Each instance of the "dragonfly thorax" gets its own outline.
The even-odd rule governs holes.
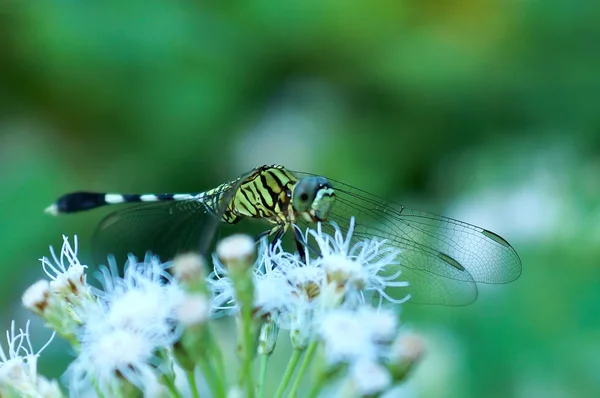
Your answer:
[[[318,176],[301,177],[293,188],[292,197],[292,205],[297,217],[301,218],[307,222],[327,221],[328,217],[329,211],[335,200],[335,193],[329,182],[326,178]]]

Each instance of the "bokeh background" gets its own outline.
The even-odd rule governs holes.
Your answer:
[[[5,330],[15,317],[21,326],[29,316],[19,305],[22,291],[43,275],[37,258],[48,254],[48,245],[60,246],[62,234],[79,234],[82,255],[86,255],[98,212],[53,219],[41,211],[61,194],[78,189],[135,192],[195,191],[210,188],[260,164],[277,163],[341,180],[411,207],[451,216],[496,231],[515,245],[525,268],[518,282],[501,286],[483,286],[477,303],[461,308],[406,305],[401,311],[404,324],[428,338],[428,355],[403,391],[409,397],[600,397],[600,110],[600,11],[589,2],[504,0],[396,1],[156,1],[6,1],[0,3],[0,327]],[[57,340],[42,357],[43,373],[60,376],[72,353]],[[36,322],[35,340],[42,341],[50,334]]]

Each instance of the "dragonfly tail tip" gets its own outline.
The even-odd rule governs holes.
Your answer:
[[[44,212],[53,216],[57,216],[60,213],[56,204],[54,203],[46,208],[44,211]]]

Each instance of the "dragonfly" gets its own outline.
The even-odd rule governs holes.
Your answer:
[[[275,241],[288,233],[293,236],[300,251],[304,244],[300,229],[320,222],[325,232],[333,232],[332,220],[343,230],[349,230],[351,216],[356,220],[352,242],[378,238],[399,249],[398,265],[385,270],[391,275],[401,272],[399,277],[409,282],[409,287],[388,287],[385,292],[391,297],[404,298],[408,292],[411,296],[410,302],[456,306],[472,303],[478,296],[478,284],[503,284],[516,280],[522,272],[521,260],[515,250],[504,238],[488,230],[459,220],[410,209],[339,181],[314,174],[289,170],[280,165],[262,165],[233,180],[206,191],[193,193],[126,194],[79,191],[63,195],[45,211],[54,215],[84,211],[108,205],[127,204],[131,206],[109,213],[97,226],[94,239],[99,247],[112,247],[111,252],[120,250],[131,251],[140,243],[142,252],[151,251],[164,259],[173,257],[179,252],[196,249],[203,235],[217,224],[235,224],[248,219],[260,219],[269,226],[260,236],[268,235]]]

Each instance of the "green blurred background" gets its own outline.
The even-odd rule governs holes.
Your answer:
[[[62,193],[79,189],[134,192],[195,191],[210,188],[260,164],[277,163],[341,180],[411,207],[451,216],[496,231],[512,243],[523,259],[523,276],[511,285],[482,287],[478,302],[465,308],[403,306],[404,324],[428,337],[428,355],[404,391],[409,397],[600,397],[600,210],[600,11],[589,2],[503,0],[397,1],[139,1],[8,1],[0,4],[0,280],[1,330],[15,317],[21,326],[30,315],[20,308],[22,290],[43,275],[37,258],[48,254],[48,245],[61,246],[61,235],[79,233],[82,253],[90,248],[89,237],[100,215],[96,212],[56,219],[41,211]],[[57,340],[42,358],[43,373],[60,376],[72,352]],[[36,341],[44,340],[49,332],[35,328]]]

